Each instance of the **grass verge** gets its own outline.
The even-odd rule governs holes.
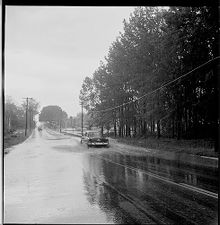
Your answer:
[[[211,157],[218,157],[218,153],[214,151],[213,142],[205,140],[178,140],[174,139],[162,138],[159,139],[150,137],[145,139],[146,138],[133,138],[126,137],[122,138],[116,138],[119,142],[124,143],[130,145],[160,150],[167,151],[182,153],[186,153],[196,155]]]
[[[20,131],[17,131],[12,134],[8,134],[4,135],[4,154],[8,154],[10,150],[8,149],[11,147],[18,144],[23,142],[24,141],[30,136],[32,132],[30,131],[27,132],[27,136],[25,136],[25,132],[22,130],[18,130]]]

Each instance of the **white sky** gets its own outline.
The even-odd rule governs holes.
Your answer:
[[[17,104],[21,104],[24,97],[31,97],[40,102],[41,108],[48,105],[57,105],[67,112],[69,116],[75,116],[77,112],[80,112],[79,95],[83,79],[87,76],[92,76],[93,72],[98,68],[100,60],[104,60],[104,56],[107,55],[109,47],[123,29],[123,19],[128,19],[135,7],[70,7],[46,6],[42,7],[36,6],[7,6],[6,11],[5,37],[6,41],[5,50],[5,95],[11,96]]]

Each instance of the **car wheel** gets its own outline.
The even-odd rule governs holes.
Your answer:
[[[80,142],[82,145],[82,140]]]

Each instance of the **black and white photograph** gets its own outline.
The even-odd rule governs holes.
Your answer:
[[[219,23],[219,6],[92,6],[5,4],[2,9],[2,168],[2,224],[118,224],[179,225],[218,225],[218,210],[219,173],[218,167],[220,123],[219,96],[219,41],[220,28]]]

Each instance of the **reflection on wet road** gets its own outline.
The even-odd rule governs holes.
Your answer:
[[[124,165],[144,171],[150,172],[157,175],[167,179],[167,180],[171,180],[177,183],[182,183],[205,189],[209,191],[217,193],[218,191],[218,170],[217,168],[204,165],[203,167],[198,165],[190,164],[186,158],[185,162],[181,162],[177,157],[170,159],[166,159],[156,156],[147,155],[147,154],[139,156],[137,155],[129,155],[116,153],[114,154],[102,154],[102,159],[119,164],[120,165]]]
[[[36,132],[26,142],[15,147],[4,159],[4,187],[5,203],[4,215],[5,222],[12,223],[112,223],[119,224],[123,223],[154,224],[218,224],[218,168],[208,165],[201,166],[200,159],[187,158],[187,156],[173,154],[163,157],[145,153],[124,153],[112,147],[108,149],[102,148],[95,148],[87,149],[85,145],[80,145],[78,138],[67,136],[48,130],[40,132]]]
[[[183,224],[209,224],[211,222],[216,220],[217,212],[217,207],[218,201],[215,195],[211,196],[210,192],[204,193],[196,189],[193,191],[183,186],[165,179],[160,179],[161,177],[156,176],[152,173],[147,173],[147,166],[145,170],[135,169],[136,168],[143,168],[141,162],[132,167],[128,166],[130,161],[125,160],[127,156],[117,155],[105,154],[101,157],[96,155],[91,154],[87,159],[87,160],[84,164],[84,170],[87,166],[87,171],[84,172],[86,178],[88,173],[90,181],[93,176],[93,183],[102,183],[102,187],[95,187],[103,189],[106,185],[113,192],[117,192],[122,197],[127,196],[127,201],[136,203],[138,208],[154,222],[158,224],[164,223],[171,224],[175,224],[180,221]],[[128,156],[127,159],[131,159],[130,165],[132,161],[132,156]],[[176,178],[174,175],[174,179],[180,180],[181,176]],[[145,166],[149,163],[145,161]],[[151,169],[151,163],[148,165]]]

